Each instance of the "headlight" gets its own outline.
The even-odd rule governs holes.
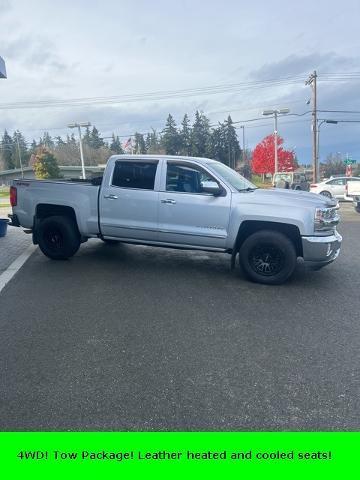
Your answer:
[[[340,218],[337,212],[339,206],[329,208],[316,208],[315,213],[315,230],[328,230],[336,226],[339,222]]]

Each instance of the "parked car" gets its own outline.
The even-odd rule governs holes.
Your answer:
[[[68,259],[76,253],[81,243],[90,238],[99,238],[105,242],[120,242],[186,249],[193,249],[226,253],[231,254],[231,264],[233,268],[237,257],[244,272],[251,280],[266,284],[279,284],[285,282],[293,273],[297,263],[297,257],[302,257],[309,267],[317,269],[329,264],[339,255],[342,238],[335,229],[339,219],[336,200],[300,191],[259,189],[236,172],[218,161],[200,158],[153,155],[115,155],[108,160],[101,185],[97,181],[87,182],[36,180],[13,180],[10,195],[13,213],[10,217],[14,226],[21,226],[33,233],[33,241],[47,257],[57,260]]]
[[[346,185],[348,181],[360,181],[360,177],[349,177],[344,176],[340,177],[333,177],[329,179],[319,183],[314,183],[310,185],[310,192],[320,194],[330,198],[332,197],[348,201],[352,201],[353,200],[346,195]]]
[[[355,209],[359,214],[360,212],[360,182],[358,181],[348,181],[346,187],[346,195],[347,197],[352,199]]]
[[[297,190],[309,191],[310,183],[304,174],[300,172],[279,172],[274,175],[273,180],[273,186],[277,188],[287,188]]]

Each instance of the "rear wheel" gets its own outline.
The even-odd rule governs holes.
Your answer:
[[[67,259],[75,254],[79,249],[81,241],[77,226],[74,220],[68,217],[60,216],[52,216],[43,220],[39,225],[37,231],[37,235],[39,246],[42,252],[48,257],[55,260],[62,260]]]
[[[295,269],[297,260],[296,250],[292,241],[282,233],[270,230],[261,230],[249,236],[242,245],[239,254],[240,265],[247,276],[254,282],[272,285],[284,283],[293,273]]]
[[[320,194],[326,197],[331,198],[332,198],[332,194],[328,191],[324,191],[320,192]]]

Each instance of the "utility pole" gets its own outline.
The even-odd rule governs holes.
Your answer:
[[[22,161],[21,152],[19,142],[18,136],[16,134],[16,140],[18,152],[19,157],[19,161],[20,165],[21,173],[22,178],[24,178],[24,175]]]
[[[244,165],[246,162],[246,156],[245,139],[245,127],[243,124],[240,128],[242,129],[242,137],[243,153],[242,158]]]
[[[305,83],[305,85],[310,85],[312,88],[312,135],[312,146],[313,168],[313,172],[314,182],[319,182],[319,170],[317,154],[317,73],[315,69],[314,71],[309,77]]]
[[[79,138],[80,156],[81,160],[82,172],[82,179],[86,179],[85,164],[84,159],[82,142],[81,127],[86,127],[84,128],[91,126],[91,122],[83,122],[79,123],[75,122],[76,123],[68,124],[69,129],[70,128],[78,128]]]

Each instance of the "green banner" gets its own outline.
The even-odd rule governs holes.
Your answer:
[[[360,433],[354,433],[0,433],[0,457],[1,477],[5,479],[41,479],[60,478],[64,479],[119,478],[154,478],[159,479],[186,478],[217,478],[285,478],[320,479],[357,478],[360,470]]]

